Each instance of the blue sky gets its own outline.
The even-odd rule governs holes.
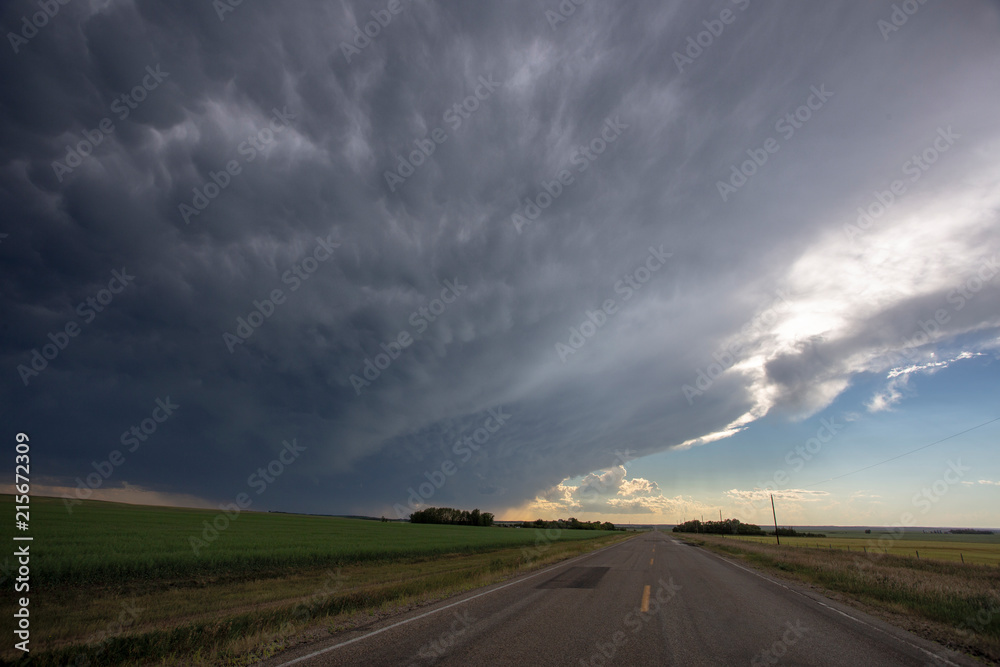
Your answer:
[[[625,464],[628,476],[656,481],[660,488],[676,491],[671,508],[660,516],[669,523],[692,518],[736,517],[749,522],[770,523],[771,513],[768,495],[751,496],[736,494],[762,490],[778,493],[779,521],[801,525],[895,525],[904,523],[907,511],[915,517],[910,526],[997,527],[996,503],[1000,498],[1000,420],[955,437],[950,437],[998,416],[996,402],[997,360],[987,355],[958,361],[934,373],[919,373],[909,384],[906,397],[890,409],[872,412],[866,406],[885,384],[884,375],[865,373],[854,377],[851,385],[824,410],[797,422],[775,415],[764,416],[737,434],[711,444],[644,457]],[[834,437],[812,451],[807,445],[825,422],[840,428]],[[955,473],[949,475],[945,494],[933,486],[955,462]],[[945,438],[949,439],[912,454],[905,453]],[[576,477],[565,484],[577,486],[582,478]],[[902,454],[901,458],[863,469]],[[823,492],[823,496],[810,495],[802,491]]]

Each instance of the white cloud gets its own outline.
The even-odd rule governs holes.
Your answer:
[[[798,502],[816,502],[826,499],[830,494],[825,491],[798,489],[773,490],[756,488],[748,490],[734,489],[727,491],[725,495],[737,503],[751,503],[758,505],[762,502],[770,502],[770,498],[773,494],[775,499]]]
[[[865,404],[868,412],[873,413],[888,410],[903,399],[903,390],[907,388],[908,384],[908,376],[897,377],[888,382],[884,389],[875,393],[869,401]]]
[[[727,377],[742,384],[752,408],[723,429],[683,441],[675,447],[686,448],[730,437],[778,405],[803,418],[829,405],[857,373],[889,371],[888,384],[865,405],[870,413],[889,409],[905,397],[909,374],[936,372],[957,361],[983,354],[963,349],[944,361],[936,358],[934,348],[962,334],[998,326],[1000,321],[966,318],[970,304],[987,309],[990,297],[980,296],[996,275],[994,258],[999,247],[995,233],[995,211],[1000,205],[1000,196],[993,185],[1000,174],[997,167],[945,192],[939,202],[927,192],[898,200],[878,223],[860,237],[847,234],[838,224],[792,262],[780,282],[784,293],[792,295],[766,320],[755,315],[749,337],[741,330],[724,340],[722,347],[739,342],[742,357],[714,381],[718,383]],[[939,323],[927,320],[936,310],[948,316]],[[901,353],[912,363],[903,367],[896,366]],[[899,335],[887,333],[885,323],[889,324]],[[975,293],[967,291],[970,284],[976,285]]]
[[[983,353],[967,351],[963,351],[958,355],[951,359],[946,360],[913,365],[901,368],[896,368],[890,371],[887,377],[891,379],[903,375],[919,372],[926,372],[930,374],[947,367],[954,362],[979,356],[983,356]]]
[[[866,405],[868,411],[872,413],[887,410],[904,399],[904,391],[908,389],[909,376],[916,373],[932,374],[949,366],[954,362],[985,355],[980,352],[963,351],[951,359],[914,364],[908,366],[894,368],[886,375],[889,381],[883,389],[875,393]]]
[[[658,484],[650,480],[642,478],[627,479],[627,471],[621,464],[608,470],[587,474],[576,487],[562,483],[541,493],[526,507],[526,511],[542,512],[550,515],[563,517],[582,512],[601,515],[623,515],[638,514],[659,515],[649,520],[659,522],[675,517],[715,511],[715,506],[711,507],[682,496],[668,497],[664,496]]]
[[[574,488],[576,492],[583,496],[594,494],[602,494],[606,495],[618,491],[627,473],[623,465],[618,465],[609,470],[597,473],[591,473],[584,477],[577,487],[567,487]]]

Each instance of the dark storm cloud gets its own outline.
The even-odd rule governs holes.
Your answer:
[[[993,119],[996,12],[988,5],[926,6],[885,39],[877,26],[892,5],[772,8],[754,3],[616,8],[588,2],[555,24],[539,4],[402,3],[386,22],[387,3],[240,5],[220,16],[210,3],[69,3],[2,65],[2,204],[6,213],[1,251],[4,421],[46,443],[44,466],[53,485],[74,485],[167,395],[180,406],[107,482],[228,500],[292,438],[308,449],[260,499],[266,506],[315,511],[384,512],[451,460],[458,469],[433,495],[433,503],[513,507],[567,478],[614,464],[617,449],[648,455],[720,431],[743,416],[777,408],[806,413],[832,398],[850,374],[877,366],[886,322],[917,322],[949,285],[907,297],[921,269],[936,277],[976,263],[996,222],[987,205],[975,222],[938,219],[937,226],[960,225],[969,244],[953,247],[965,264],[896,267],[893,274],[869,262],[869,281],[903,285],[863,317],[859,309],[818,331],[805,324],[791,343],[777,330],[753,336],[741,353],[760,362],[725,373],[691,403],[682,389],[733,334],[790,283],[802,303],[826,297],[849,306],[857,294],[816,279],[815,273],[841,272],[852,251],[867,256],[882,228],[850,247],[840,230],[941,126],[952,125],[965,137],[894,210],[901,212],[931,193],[964,206],[985,189],[997,151]],[[771,139],[780,147],[724,202],[717,185]],[[995,312],[995,290],[976,299],[945,328],[953,334],[979,327]],[[735,17],[682,71],[674,58],[727,8]],[[616,309],[579,350],[561,360],[557,350],[610,299]],[[36,376],[18,370],[72,321],[80,328]],[[512,417],[476,450],[458,447],[501,405]],[[823,86],[833,93],[804,122],[775,126]],[[4,32],[15,30],[34,4],[13,2],[3,12]],[[544,191],[554,201],[518,231],[514,223]],[[103,305],[114,270],[135,277]],[[650,250],[673,254],[653,273],[642,274]],[[67,149],[101,136],[77,167]],[[382,18],[369,44],[355,32]]]

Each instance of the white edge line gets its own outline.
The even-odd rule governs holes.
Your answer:
[[[368,638],[389,630],[412,622],[465,603],[475,599],[523,582],[546,573],[551,570],[561,567],[580,559],[594,555],[602,551],[624,544],[625,540],[570,559],[553,565],[528,576],[520,577],[518,579],[436,609],[421,614],[340,643],[311,653],[281,664],[276,667],[287,667]]]
[[[883,634],[922,652],[953,667],[961,667],[956,663],[952,662],[946,658],[884,630],[852,615],[828,605],[821,601],[804,594],[776,580],[770,578],[760,573],[742,566],[709,550],[704,550],[717,558],[737,568],[750,573],[820,605]]]

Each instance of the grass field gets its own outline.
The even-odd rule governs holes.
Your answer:
[[[218,520],[218,526],[229,526],[220,531],[205,529],[221,514],[217,511],[133,506],[95,501],[74,507],[71,515],[60,500],[40,497],[31,500],[33,551],[36,557],[33,579],[41,585],[67,584],[72,585],[121,583],[146,579],[187,578],[231,573],[258,574],[312,566],[330,566],[450,553],[472,553],[535,543],[534,531],[510,528],[479,529],[463,526],[429,525],[296,515],[242,512],[235,520]],[[589,531],[563,531],[559,539],[587,539]],[[14,516],[12,496],[2,496],[0,511]]]
[[[283,514],[242,513],[214,537],[204,529],[218,516],[217,511],[133,506],[88,500],[68,513],[61,500],[35,496],[31,502],[31,571],[32,665],[229,664],[248,664],[295,641],[306,631],[335,631],[379,614],[483,585],[629,537],[622,532],[554,531],[396,523]],[[8,589],[15,564],[11,555],[0,562],[4,588]],[[14,514],[12,496],[0,496],[0,513]],[[7,645],[1,648],[0,663],[20,656]],[[2,614],[12,613],[14,599],[4,595]]]
[[[773,536],[765,541],[714,535],[674,534],[683,539],[777,574],[820,587],[833,597],[856,604],[866,611],[951,648],[993,661],[1000,661],[1000,566],[970,563],[967,550],[965,564],[951,560],[924,557],[925,544],[938,548],[941,556],[951,558],[949,549],[981,547],[983,558],[995,557],[998,544],[966,543],[949,540],[897,540],[906,544],[901,555],[886,554],[869,546],[867,554],[859,545],[867,541],[857,538],[801,538],[798,546],[792,544],[796,539],[782,537],[780,546],[775,545]],[[803,548],[802,542],[809,546],[826,542],[841,543],[835,548]],[[921,553],[919,561],[909,549],[917,545]],[[932,535],[946,538],[959,536]]]
[[[924,533],[900,533],[866,534],[860,531],[826,532],[827,538],[781,537],[781,546],[841,550],[864,553],[873,552],[918,558],[942,560],[1000,566],[1000,535],[971,535]],[[774,536],[724,536],[728,539],[765,544],[775,544]]]

